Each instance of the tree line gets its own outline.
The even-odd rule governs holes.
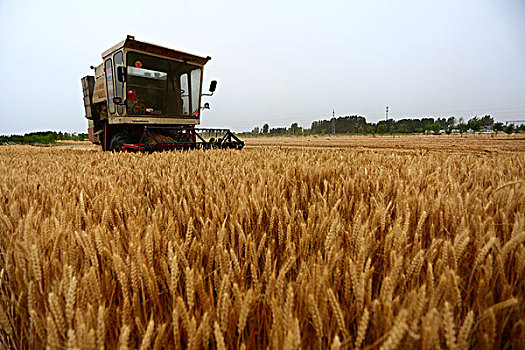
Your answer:
[[[525,131],[525,123],[518,126],[513,124],[505,125],[500,122],[494,122],[494,120],[489,114],[482,117],[474,117],[465,122],[462,118],[456,119],[455,117],[443,118],[423,118],[419,119],[408,118],[397,120],[390,119],[386,120],[382,120],[376,123],[368,123],[365,117],[354,115],[352,116],[346,116],[336,117],[329,119],[314,121],[309,129],[299,126],[298,123],[293,123],[288,127],[279,127],[271,128],[268,123],[264,124],[262,128],[256,127],[248,134],[257,135],[299,135],[322,134],[403,134],[426,133],[438,134],[443,133],[449,134],[455,132],[464,133],[470,131],[478,132],[484,130],[491,130],[495,132],[503,131],[509,134],[518,131]]]
[[[47,144],[54,143],[59,140],[70,140],[79,141],[86,140],[89,136],[85,133],[70,133],[66,132],[44,131],[40,131],[36,132],[25,133],[24,135],[0,135],[0,144],[11,143],[34,144]]]

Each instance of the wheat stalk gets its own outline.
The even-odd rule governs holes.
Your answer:
[[[309,137],[315,146],[330,141],[335,148],[301,148],[300,140],[290,138],[286,147],[248,147],[242,152],[222,151],[139,154],[87,152],[20,146],[0,146],[0,278],[0,343],[19,348],[248,348],[423,348],[519,348],[525,337],[525,312],[520,303],[525,297],[523,275],[525,270],[523,165],[525,148],[519,140],[509,145],[497,139],[405,137],[395,138],[339,137],[335,140]],[[250,142],[273,142],[269,137]]]

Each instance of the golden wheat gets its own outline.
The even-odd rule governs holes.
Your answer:
[[[0,147],[0,343],[12,348],[243,348],[404,348],[525,348],[525,159],[522,142],[514,153],[505,140],[505,147],[476,141],[474,152],[468,153],[468,141],[461,139],[461,153],[427,142],[420,148],[416,142],[397,151],[382,141],[368,149],[276,148],[249,148],[241,152],[220,151],[143,154],[109,153],[10,146]]]

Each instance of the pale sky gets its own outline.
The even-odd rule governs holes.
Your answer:
[[[385,106],[390,106],[390,117],[397,119],[405,117],[470,117],[490,114],[498,121],[525,120],[525,0],[357,1],[273,1],[226,0],[120,1],[46,1],[0,0],[0,134],[22,133],[43,130],[86,132],[80,78],[93,72],[88,67],[102,63],[101,53],[130,34],[137,39],[213,58],[204,68],[204,88],[213,80],[218,80],[218,88],[213,97],[202,99],[212,107],[201,115],[202,127],[229,127],[236,131],[248,130],[268,122],[271,127],[288,126],[294,122],[309,128],[312,121],[329,118],[334,108],[337,116],[361,114],[371,123],[385,118]]]

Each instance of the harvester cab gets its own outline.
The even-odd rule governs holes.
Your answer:
[[[212,58],[198,56],[139,41],[131,35],[124,40],[102,53],[103,63],[96,67],[92,67],[94,74],[81,78],[84,97],[85,116],[88,120],[88,134],[91,142],[102,145],[102,150],[148,151],[177,149],[222,148],[243,149],[244,143],[228,129],[195,128],[199,125],[202,109],[209,109],[209,102],[201,106],[201,96],[213,96],[217,85],[217,81],[212,81],[208,93],[202,93],[203,71],[204,65]]]

